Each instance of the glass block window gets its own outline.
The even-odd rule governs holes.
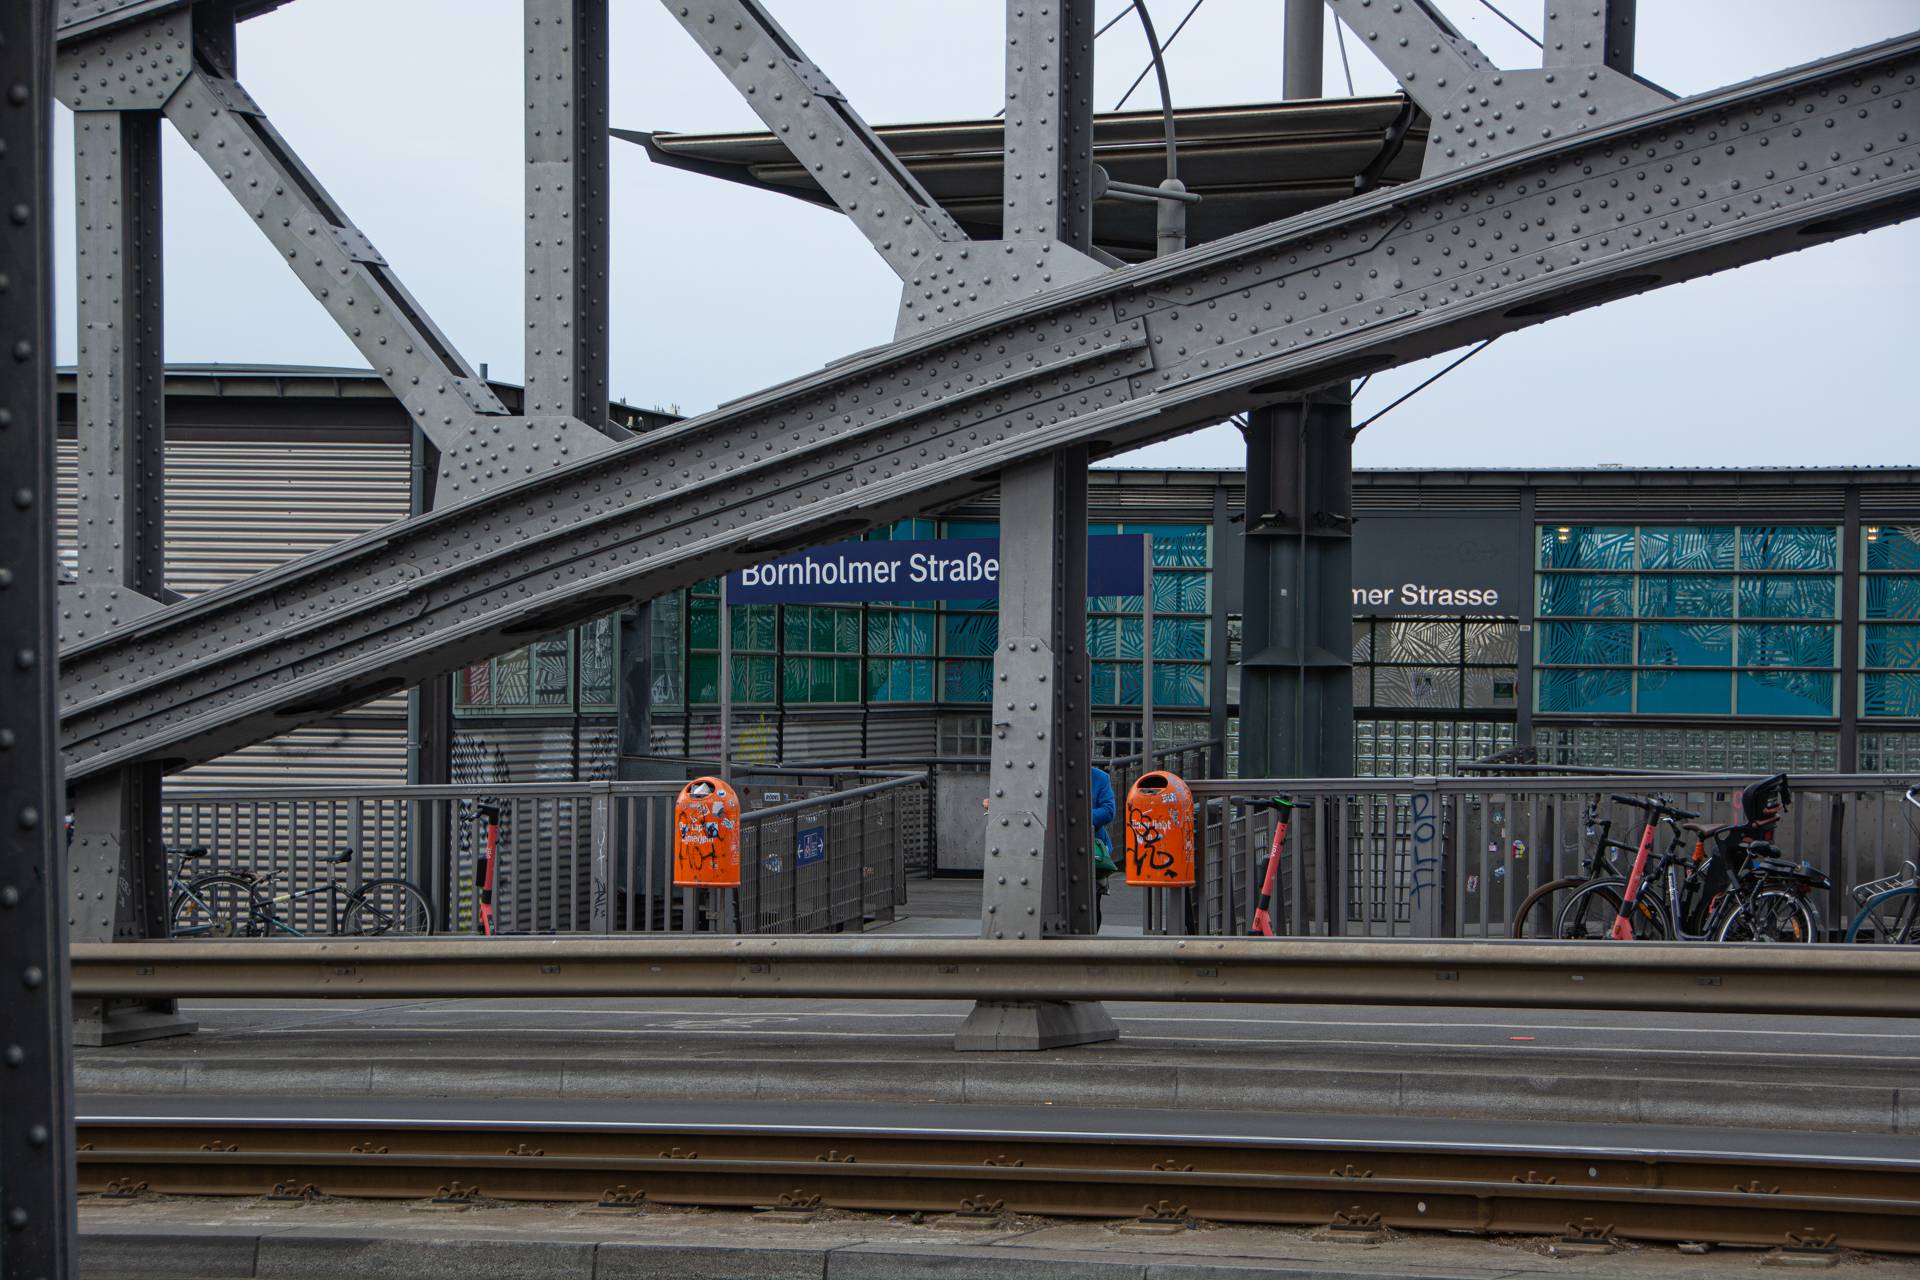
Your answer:
[[[1838,768],[1838,734],[1832,730],[1756,728],[1726,722],[1718,725],[1682,726],[1652,724],[1536,726],[1535,743],[1541,764],[1634,769],[1702,770],[1721,773],[1832,772]],[[1862,735],[1862,760],[1866,760],[1867,746]]]
[[[1356,719],[1354,733],[1354,767],[1356,776],[1430,776],[1456,773],[1459,765],[1483,759],[1513,746],[1515,726],[1509,721],[1408,718],[1379,719],[1363,716]]]
[[[1861,601],[1861,715],[1875,718],[1920,718],[1920,525],[1867,524],[1863,530]],[[1864,769],[1867,746],[1863,735],[1861,750]]]
[[[1516,704],[1518,621],[1510,619],[1412,618],[1357,618],[1353,624],[1353,693],[1355,709],[1400,712],[1454,712],[1513,708]]]
[[[1541,714],[1821,717],[1837,715],[1839,652],[1839,532],[1831,526],[1544,526],[1538,529],[1536,658],[1537,708]]]
[[[576,661],[579,710],[605,712],[613,709],[618,626],[616,616],[610,616],[463,669],[456,680],[455,714],[530,713],[571,713],[575,708]]]

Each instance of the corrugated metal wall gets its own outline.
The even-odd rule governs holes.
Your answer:
[[[166,452],[166,579],[170,588],[188,596],[198,594],[406,517],[409,497],[409,449],[404,443],[169,439]],[[397,694],[319,725],[301,729],[179,774],[172,781],[180,785],[201,786],[271,782],[396,784],[406,782],[406,697]],[[59,441],[59,544],[63,562],[71,569],[76,555],[77,446],[73,440]]]

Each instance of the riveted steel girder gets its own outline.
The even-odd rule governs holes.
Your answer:
[[[1601,302],[1812,245],[1920,213],[1920,34],[1774,75],[1478,165],[1380,192],[1059,290],[865,354],[631,444],[357,539],[154,615],[66,653],[62,722],[70,771],[83,774],[135,760],[203,760],[559,628],[786,549],[820,542],[983,488],[1008,465],[1077,443],[1105,453]]]
[[[1547,0],[1543,60],[1545,67],[1601,65],[1629,77],[1634,72],[1637,0]]]
[[[0,552],[0,704],[0,1240],[0,1275],[9,1280],[77,1275],[65,885],[61,778],[56,715],[57,667],[53,621],[57,560],[52,311],[52,78],[55,17],[51,0],[17,0],[0,8],[0,183],[11,211],[0,227],[0,347],[9,354],[0,367]]]
[[[63,49],[72,42],[118,26],[158,16],[183,15],[197,4],[207,5],[209,0],[58,0],[58,37]],[[277,9],[291,0],[213,0],[213,7],[219,10],[223,20],[250,18]]]
[[[1568,14],[1553,26],[1560,40],[1545,69],[1502,69],[1450,24],[1431,0],[1326,0],[1333,10],[1433,119],[1422,172],[1431,175],[1470,166],[1529,146],[1662,108],[1673,100],[1670,94],[1614,69],[1570,33],[1587,31],[1592,24]],[[1555,10],[1572,5],[1599,7],[1601,0],[1551,0]],[[1580,65],[1559,59],[1586,58]]]
[[[525,121],[526,275],[525,414],[573,417],[617,439],[629,433],[608,424],[609,354],[608,0],[526,0],[524,10],[526,117]]]

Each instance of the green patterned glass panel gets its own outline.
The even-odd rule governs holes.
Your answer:
[[[1830,667],[1836,665],[1835,645],[1837,629],[1829,625],[1779,624],[1741,624],[1738,629],[1739,664],[1751,667]]]
[[[770,656],[752,655],[735,655],[732,664],[732,681],[735,701],[744,704],[770,704],[776,701],[776,686],[778,674],[776,659]]]
[[[788,657],[782,660],[782,696],[788,703],[803,703],[811,701],[811,659],[806,657]]]
[[[1717,575],[1650,575],[1641,575],[1639,616],[1649,618],[1690,618],[1701,617],[1730,618],[1733,613],[1733,577]]]
[[[929,610],[919,610],[874,608],[868,612],[866,621],[868,651],[874,654],[931,654],[933,649],[934,623],[937,615]]]
[[[1832,672],[1778,671],[1740,672],[1736,674],[1737,712],[1742,715],[1781,716],[1830,716],[1835,713],[1834,694],[1837,678]]]
[[[1627,575],[1554,574],[1540,578],[1540,612],[1542,617],[1631,617],[1633,612],[1633,578]]]
[[[717,600],[695,596],[689,600],[688,609],[690,627],[689,638],[690,647],[695,650],[717,650],[719,646],[718,613]]]
[[[1920,626],[1910,625],[1868,624],[1863,627],[1864,639],[1863,659],[1865,667],[1874,668],[1920,669]]]
[[[1838,531],[1831,527],[1767,526],[1744,526],[1740,529],[1739,564],[1742,569],[1813,570],[1833,570],[1838,568]]]
[[[990,661],[969,659],[961,661],[947,661],[942,664],[942,700],[952,702],[983,703],[989,700],[992,665]]]
[[[777,605],[730,605],[732,644],[736,652],[770,652],[776,648],[777,620]]]
[[[933,701],[934,661],[923,658],[888,658],[868,661],[867,667],[868,697],[874,702],[902,703],[913,702],[924,703]]]
[[[1740,613],[1743,618],[1833,618],[1837,616],[1837,580],[1830,577],[1744,575],[1739,586]]]
[[[997,539],[999,535],[999,525],[997,521],[952,519],[945,522],[944,537],[958,539]]]
[[[1613,714],[1631,712],[1632,673],[1620,670],[1555,669],[1540,672],[1539,709],[1544,712]]]
[[[1640,531],[1641,566],[1646,569],[1725,570],[1734,568],[1735,534],[1732,526],[1681,526],[1677,527],[1643,527]]]
[[[949,613],[942,616],[942,636],[941,653],[952,656],[988,656],[992,654],[996,643],[998,618],[995,613]]]
[[[688,659],[688,687],[687,694],[690,704],[712,704],[718,702],[718,656],[711,654],[694,654]]]
[[[1863,713],[1868,716],[1883,717],[1920,718],[1920,672],[1870,672],[1863,677]]]
[[[782,646],[789,652],[807,652],[810,648],[810,610],[807,606],[787,605],[780,608]]]
[[[1865,530],[1865,568],[1869,570],[1897,570],[1920,571],[1920,526],[1870,525]]]
[[[1875,575],[1865,578],[1865,618],[1879,620],[1920,619],[1920,575]]]
[[[1732,712],[1732,679],[1726,671],[1642,671],[1636,676],[1638,712],[1645,715],[1726,715]]]
[[[1539,567],[1549,569],[1629,569],[1633,567],[1635,552],[1635,530],[1631,527],[1565,526],[1541,526],[1539,532]]]
[[[1639,663],[1644,666],[1679,667],[1729,667],[1733,661],[1733,627],[1726,623],[1652,623],[1639,626]]]
[[[1633,658],[1633,627],[1626,623],[1568,623],[1554,622],[1542,624],[1541,632],[1540,662],[1550,665],[1588,666],[1601,665],[1631,665]]]

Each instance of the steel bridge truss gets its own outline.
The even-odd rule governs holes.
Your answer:
[[[61,728],[67,773],[99,816],[78,857],[82,937],[148,933],[120,883],[157,875],[153,842],[138,830],[158,773],[216,757],[556,631],[757,560],[862,530],[1000,484],[1033,497],[1009,513],[996,710],[988,933],[1014,937],[1087,930],[1092,918],[1083,829],[1058,814],[1083,809],[1089,731],[1081,593],[1085,461],[1572,311],[1891,223],[1920,211],[1919,33],[1682,101],[1631,75],[1630,0],[1554,6],[1545,67],[1503,71],[1452,29],[1429,0],[1328,0],[1338,17],[1392,69],[1434,122],[1422,179],[1125,269],[1099,261],[1090,241],[1092,0],[1008,0],[1006,239],[970,241],[756,0],[666,0],[668,8],[903,280],[897,341],[638,440],[607,426],[607,0],[526,0],[527,395],[524,413],[507,412],[238,82],[232,24],[271,3],[66,2],[56,92],[75,112],[80,221],[82,581],[63,598]],[[159,562],[159,118],[179,129],[401,400],[440,458],[432,511],[185,603],[167,603]]]

